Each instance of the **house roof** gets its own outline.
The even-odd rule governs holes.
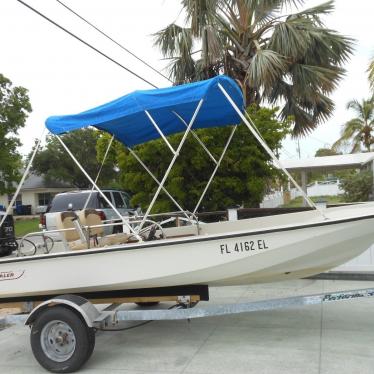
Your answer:
[[[28,190],[44,188],[72,188],[72,186],[66,183],[52,180],[48,180],[43,176],[36,175],[31,173],[32,174],[29,174],[24,183],[21,189],[22,190]]]
[[[366,164],[374,160],[374,152],[369,152],[365,153],[359,153],[349,154],[330,156],[319,157],[315,157],[304,159],[289,159],[281,161],[283,166],[290,171],[309,171],[324,170],[329,169],[331,170],[355,168],[361,168]]]

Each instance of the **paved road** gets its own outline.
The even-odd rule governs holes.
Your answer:
[[[188,321],[158,321],[128,331],[97,333],[95,352],[91,359],[81,371],[83,373],[102,374],[141,374],[145,373],[224,374],[287,374],[338,374],[374,374],[374,299],[360,299],[299,308],[278,310],[223,317],[217,317]],[[246,287],[228,287],[211,290],[211,303],[237,302],[337,290],[374,287],[374,282],[356,282],[309,280],[296,281]],[[31,353],[28,327],[14,326],[0,332],[0,371],[4,373],[41,373],[46,372],[38,366]]]

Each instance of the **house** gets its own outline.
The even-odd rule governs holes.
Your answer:
[[[45,179],[45,177],[30,173],[24,183],[16,200],[15,206],[23,205],[31,208],[30,214],[37,214],[41,211],[39,207],[47,206],[51,201],[54,196],[58,193],[71,190],[76,190],[76,188],[66,183],[55,181],[49,181]],[[0,205],[6,209],[12,198],[13,198],[13,194],[6,194],[4,195],[0,195]]]

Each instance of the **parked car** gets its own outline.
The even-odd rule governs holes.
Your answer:
[[[102,220],[103,221],[120,222],[117,214],[97,191],[85,190],[81,190],[77,191],[71,191],[57,194],[53,199],[45,214],[42,214],[40,220],[40,227],[49,230],[57,230],[56,217],[60,212],[71,210],[75,211],[82,210],[84,207],[87,199],[89,198],[86,208],[89,209],[94,209],[98,211]],[[102,190],[105,195],[117,209],[122,216],[135,215],[138,211],[130,206],[130,197],[126,192],[117,190]],[[110,234],[122,230],[122,226],[120,224],[119,226],[104,227],[104,234]],[[59,235],[52,235],[54,239],[59,239]]]

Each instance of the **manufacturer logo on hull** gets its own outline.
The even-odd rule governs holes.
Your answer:
[[[25,271],[23,270],[19,271],[5,271],[0,272],[0,281],[13,280],[14,280],[18,279],[22,277]]]

